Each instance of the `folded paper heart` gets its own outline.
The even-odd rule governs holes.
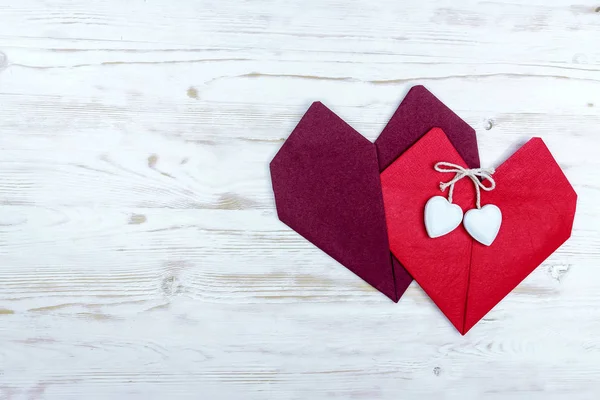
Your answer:
[[[467,168],[464,161],[441,129],[433,129],[388,167],[381,175],[384,204],[391,250],[423,289],[458,330],[464,334],[551,254],[570,236],[576,205],[576,194],[542,140],[538,138],[531,139],[496,170],[494,176],[497,185],[495,190],[482,194],[482,208],[469,211],[465,216],[464,227],[484,245],[474,240],[462,226],[441,237],[430,238],[423,223],[423,213],[429,199],[439,194],[439,173],[432,168],[440,159]],[[468,180],[457,181],[452,202],[465,210],[471,210],[476,195],[473,186]],[[499,211],[484,204],[498,204],[502,210],[502,228],[498,233],[496,229],[500,216]],[[407,170],[420,173],[407,174]]]
[[[415,86],[408,93],[375,142],[371,143],[321,103],[313,103],[269,165],[278,216],[282,221],[357,275],[394,301],[398,301],[413,279],[390,252],[381,189],[380,172],[433,127],[442,127],[453,145],[469,167],[474,168],[480,166],[475,131],[433,95],[422,86]]]
[[[484,196],[481,209],[472,209],[475,194],[472,185],[465,180],[456,182],[454,201],[460,211],[453,207],[455,216],[440,226],[422,221],[428,199],[439,195],[439,175],[432,167],[442,160],[467,168],[478,168],[479,162],[474,131],[423,87],[417,86],[410,91],[374,144],[368,141],[318,101],[311,106],[271,163],[271,174],[279,218],[311,242],[393,300],[398,300],[414,277],[458,330],[464,334],[536,267],[540,264],[570,236],[575,210],[576,194],[541,139],[532,139],[500,167],[493,176],[499,183],[498,188]],[[448,233],[433,239],[427,235],[427,231],[437,234]],[[433,215],[441,210],[440,204],[433,205]],[[499,204],[502,212],[497,212],[490,204]],[[462,225],[463,210],[470,210],[465,214]]]

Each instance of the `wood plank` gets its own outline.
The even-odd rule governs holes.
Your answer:
[[[600,310],[600,219],[599,136],[600,114],[600,4],[589,0],[515,1],[335,1],[203,0],[61,1],[23,0],[0,6],[0,338],[0,399],[161,399],[165,398],[250,399],[468,399],[595,399],[600,391]],[[483,164],[496,166],[529,137],[542,136],[580,195],[573,237],[484,318],[467,336],[461,337],[414,282],[398,305],[394,304],[277,220],[267,165],[312,101],[321,100],[370,140],[375,139],[409,88],[423,83],[477,130]]]

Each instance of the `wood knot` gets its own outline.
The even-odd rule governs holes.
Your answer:
[[[186,269],[192,265],[185,261],[171,261],[164,264],[165,271],[162,275],[160,282],[160,289],[165,297],[173,297],[181,294],[185,292],[186,288],[181,276],[185,269]]]
[[[548,272],[552,279],[553,279],[560,283],[566,276],[570,270],[571,265],[553,265],[549,267]]]
[[[187,90],[187,95],[189,98],[196,99],[196,101],[199,97],[198,94],[198,90],[194,87],[189,87]]]
[[[136,225],[145,223],[147,220],[146,216],[142,214],[135,214],[135,213],[130,216],[129,224]]]
[[[181,294],[183,291],[183,286],[180,282],[178,276],[170,275],[165,277],[162,281],[161,288],[164,294],[169,297]]]
[[[572,62],[575,64],[587,64],[588,62],[588,60],[586,54],[580,53],[576,53],[573,57]]]
[[[0,70],[5,68],[7,66],[8,62],[7,63],[7,58],[6,54],[0,51]]]
[[[158,155],[154,154],[152,154],[148,157],[147,162],[148,160],[148,167],[152,169],[155,169],[157,163],[159,158]]]

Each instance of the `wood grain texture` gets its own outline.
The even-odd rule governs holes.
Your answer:
[[[587,0],[501,1],[357,0],[348,1],[210,0],[98,0],[19,0],[0,5],[0,399],[481,399],[597,399],[600,392],[600,107],[600,2]],[[580,195],[573,237],[463,338],[414,283],[396,306],[279,222],[276,218],[267,165],[312,100],[321,100],[372,141],[376,137],[410,86],[423,83],[477,130],[483,164],[496,165],[530,136],[543,137]]]

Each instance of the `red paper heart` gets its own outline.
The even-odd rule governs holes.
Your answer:
[[[576,193],[541,139],[533,138],[522,147],[497,169],[494,176],[497,185],[495,190],[482,193],[482,204],[494,204],[501,208],[503,216],[502,226],[493,244],[488,247],[473,240],[462,226],[442,237],[431,239],[426,234],[423,219],[424,204],[433,196],[440,195],[439,183],[453,178],[432,169],[435,163],[445,161],[467,167],[442,130],[435,127],[386,169],[381,175],[385,211],[391,250],[398,259],[459,331],[464,335],[518,284],[562,244],[570,236],[576,205]],[[474,208],[474,190],[472,182],[465,178],[455,185],[453,201],[465,211]]]

